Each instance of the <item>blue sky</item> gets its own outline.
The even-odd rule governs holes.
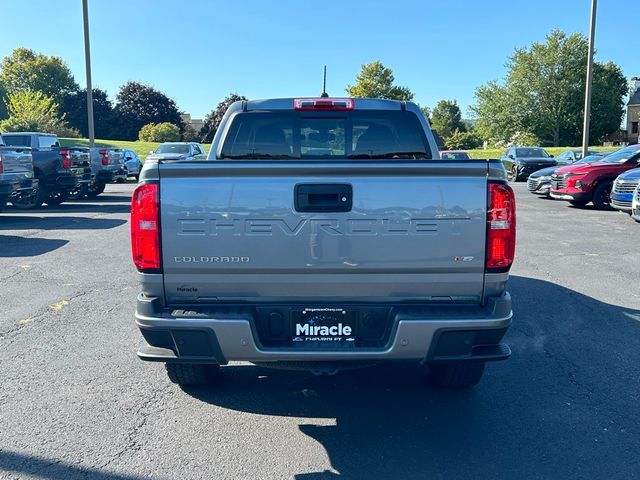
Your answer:
[[[252,98],[318,95],[321,91],[322,65],[328,64],[328,93],[342,97],[346,85],[352,83],[362,64],[378,59],[393,69],[398,84],[408,86],[416,94],[415,102],[432,107],[439,99],[457,99],[466,117],[467,106],[473,103],[474,88],[487,81],[504,77],[506,60],[516,47],[525,47],[558,27],[567,32],[588,32],[590,0],[542,0],[532,1],[470,0],[378,0],[309,2],[302,0],[89,0],[93,77],[94,85],[107,90],[113,100],[121,84],[131,79],[155,86],[174,99],[180,109],[201,118],[232,90]],[[18,47],[28,47],[45,54],[62,56],[81,85],[85,85],[81,0],[15,0],[3,2],[0,32],[0,58]],[[599,0],[596,42],[597,60],[612,60],[622,67],[626,77],[640,76],[640,36],[630,20],[639,14],[629,1]]]

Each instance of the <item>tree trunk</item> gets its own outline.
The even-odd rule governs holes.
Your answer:
[[[554,126],[553,135],[553,143],[554,147],[559,147],[560,139],[560,129],[559,125],[555,125],[557,126]]]

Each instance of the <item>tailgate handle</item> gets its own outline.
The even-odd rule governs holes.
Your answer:
[[[352,208],[352,185],[348,184],[296,184],[294,192],[294,196],[295,210],[299,212],[349,212]]]

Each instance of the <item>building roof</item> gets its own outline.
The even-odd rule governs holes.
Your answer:
[[[640,88],[636,90],[635,94],[631,96],[627,104],[628,105],[640,105]]]

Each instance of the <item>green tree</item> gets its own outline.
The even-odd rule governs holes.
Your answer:
[[[65,96],[59,109],[66,115],[66,119],[70,126],[78,130],[84,137],[88,137],[87,89],[83,89],[79,91],[71,93]],[[95,134],[96,138],[105,139],[111,138],[113,120],[114,114],[113,106],[105,91],[94,87],[93,92],[93,107]]]
[[[517,49],[509,59],[507,65],[508,73],[503,86],[494,81],[476,89],[476,104],[472,109],[478,120],[478,130],[484,138],[493,142],[501,141],[506,142],[517,132],[536,135],[542,142],[556,146],[580,143],[581,135],[588,45],[586,37],[578,33],[568,35],[555,29],[546,38],[544,43],[534,43],[527,49]],[[619,128],[623,110],[623,99],[626,92],[626,82],[619,68],[610,63],[604,64],[596,63],[594,68],[593,95],[592,99],[594,107],[592,120],[594,137],[599,139]]]
[[[114,111],[115,116],[113,137],[124,140],[137,140],[140,129],[146,124],[167,122],[178,126],[181,132],[183,128],[183,123],[178,109],[174,101],[161,92],[149,86],[136,82],[128,82],[122,86],[116,98],[116,105]]]
[[[402,86],[398,86],[394,85],[395,78],[391,69],[383,65],[380,61],[377,60],[361,66],[361,71],[357,74],[355,85],[347,86],[346,91],[351,97],[392,99],[396,100],[409,101],[413,99],[414,95],[409,88]]]
[[[431,122],[431,109],[427,106],[421,106],[420,109],[429,123]]]
[[[1,81],[0,84],[0,120],[3,120],[7,118],[8,114],[5,101],[6,101],[7,92],[6,91]]]
[[[199,133],[202,142],[209,143],[212,141],[225,113],[231,104],[237,101],[246,100],[248,99],[235,93],[230,93],[227,97],[216,106],[205,118],[204,125]]]
[[[58,105],[52,97],[48,96],[41,92],[27,89],[8,94],[7,100],[7,108],[9,117],[0,123],[0,130],[7,131],[38,131],[51,133],[55,133],[66,128],[64,120],[64,116],[59,116],[58,111]]]
[[[444,138],[446,143],[448,137],[455,131],[462,132],[466,132],[466,125],[462,122],[460,109],[456,101],[444,100],[440,100],[431,113],[431,126]]]
[[[39,91],[52,98],[56,103],[60,104],[65,96],[70,93],[78,90],[78,86],[69,68],[63,60],[59,57],[40,54],[31,49],[23,48],[17,48],[9,56],[5,57],[0,65],[0,81],[8,93],[13,93],[26,90]]]
[[[623,100],[627,93],[628,89],[627,81],[621,69],[614,62],[594,63],[590,127],[590,140],[594,143],[600,143],[608,135],[618,130],[625,110]],[[578,130],[578,135],[580,138],[582,129]]]
[[[147,142],[172,142],[179,141],[181,136],[179,126],[166,122],[162,123],[156,124],[151,123],[142,127],[139,133],[139,140]]]

